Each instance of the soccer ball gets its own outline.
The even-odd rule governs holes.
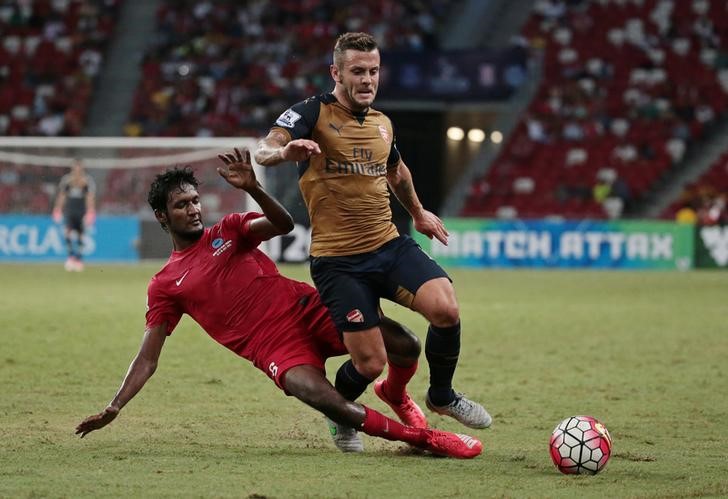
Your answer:
[[[611,455],[612,439],[606,428],[601,422],[590,416],[573,416],[562,421],[552,432],[549,445],[551,458],[558,469],[565,474],[596,474],[605,467]]]

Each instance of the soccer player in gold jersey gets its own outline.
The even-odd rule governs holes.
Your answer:
[[[379,298],[386,298],[419,312],[430,322],[426,340],[426,356],[430,370],[430,386],[426,396],[426,405],[435,412],[451,416],[470,428],[490,427],[491,417],[481,405],[454,391],[452,381],[460,352],[460,316],[455,292],[447,273],[407,235],[400,235],[392,222],[388,185],[411,216],[415,230],[447,244],[448,233],[441,220],[422,206],[414,189],[411,174],[396,147],[393,125],[386,115],[371,107],[377,92],[380,70],[380,55],[375,39],[367,33],[345,33],[336,40],[330,72],[335,84],[333,92],[306,99],[283,112],[265,138],[258,143],[255,160],[266,167],[293,160],[298,163],[299,184],[312,224],[311,275],[324,303],[329,308],[351,357],[337,372],[335,387],[349,400],[355,400],[383,370],[387,359],[380,329]],[[407,368],[390,363],[386,380],[375,383],[375,393],[389,405],[404,422],[412,426],[427,426],[426,417],[404,388],[414,374],[417,365]]]

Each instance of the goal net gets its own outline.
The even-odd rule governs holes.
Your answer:
[[[190,166],[200,181],[200,191],[205,223],[210,226],[227,213],[260,209],[245,193],[231,187],[217,173],[216,168],[222,164],[216,155],[236,147],[254,150],[257,139],[247,138],[16,137],[0,137],[0,260],[54,260],[64,258],[62,227],[53,223],[50,217],[59,182],[76,158],[81,160],[87,172],[95,180],[97,223],[87,233],[89,260],[107,261],[166,257],[169,253],[169,239],[159,227],[147,202],[148,189],[155,175],[175,166]],[[268,169],[255,165],[256,175],[261,184],[291,210],[297,220],[301,218],[294,168],[285,167]],[[308,231],[304,219],[291,236],[269,242],[262,247],[270,256],[279,261],[303,261],[308,255]],[[134,234],[132,242],[114,237],[118,232]]]

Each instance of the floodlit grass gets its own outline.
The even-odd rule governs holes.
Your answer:
[[[455,387],[485,404],[496,418],[491,430],[466,430],[484,440],[484,455],[468,462],[413,454],[402,445],[365,436],[366,453],[357,455],[340,454],[329,440],[321,415],[281,393],[262,373],[210,340],[191,320],[185,318],[165,346],[156,375],[110,426],[81,440],[72,431],[83,417],[101,410],[113,396],[142,338],[147,281],[160,264],[133,266],[89,266],[83,274],[67,274],[59,265],[0,265],[2,288],[0,295],[0,497],[348,497],[686,497],[728,495],[728,273],[710,272],[452,271],[463,316],[463,350]],[[550,462],[547,446],[551,429],[565,417],[576,414],[591,414],[604,422],[614,438],[613,458],[598,476],[561,476]],[[424,340],[425,321],[401,307],[385,304],[386,313],[407,323]],[[428,369],[423,358],[410,392],[422,405]],[[431,415],[430,424],[447,430],[466,431],[455,422]],[[290,276],[307,281],[306,267],[291,266],[281,269]],[[390,412],[369,390],[361,400],[386,413]],[[329,365],[330,376],[342,360],[334,359]]]

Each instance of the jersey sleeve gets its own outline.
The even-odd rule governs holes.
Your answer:
[[[400,162],[401,156],[396,145],[395,139],[392,143],[387,161],[387,166],[388,168],[396,166]]]
[[[174,301],[167,294],[163,292],[162,285],[156,277],[151,280],[147,292],[146,315],[146,328],[149,329],[162,325],[166,322],[167,326],[166,335],[171,334],[181,318],[182,314]]]
[[[65,193],[67,191],[70,179],[68,174],[62,176],[58,186],[58,193],[64,192]]]
[[[277,130],[287,135],[292,140],[304,138],[311,138],[312,134],[320,113],[320,101],[317,97],[312,97],[296,104],[285,111],[279,116],[271,130]]]
[[[387,161],[387,167],[390,168],[395,166],[401,161],[401,156],[396,145],[396,136],[393,123],[389,120],[390,125],[392,132],[392,141],[389,154]]]
[[[256,219],[264,217],[262,213],[253,212],[231,213],[222,219],[222,229],[226,231],[230,230],[237,233],[239,241],[249,247],[256,247],[263,241],[250,233],[250,222]]]
[[[95,181],[92,176],[88,175],[87,176],[86,178],[87,182],[87,186],[88,192],[94,195],[95,195],[96,191],[96,185]]]

